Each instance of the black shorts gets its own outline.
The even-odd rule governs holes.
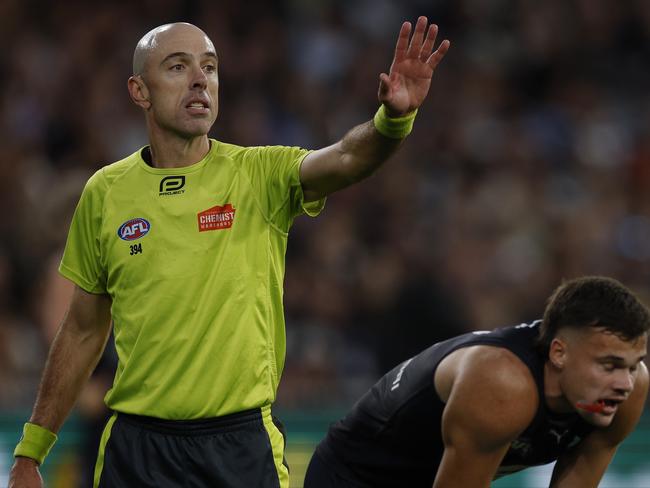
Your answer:
[[[281,425],[271,417],[270,406],[216,418],[182,421],[167,420],[117,413],[113,415],[107,424],[100,445],[94,479],[95,488],[275,488],[288,488],[288,467],[284,461],[284,435]]]

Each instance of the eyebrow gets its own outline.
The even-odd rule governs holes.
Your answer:
[[[613,355],[609,355],[598,359],[600,363],[601,362],[607,362],[626,363],[625,358],[619,356]],[[643,361],[646,357],[646,355],[643,355],[638,357],[637,362],[639,362]]]
[[[176,57],[193,57],[193,55],[189,53],[185,52],[175,52],[168,55],[161,61],[161,65],[165,63],[169,60]],[[216,61],[218,61],[218,57],[216,53],[211,51],[207,51],[202,54],[202,57],[208,57],[212,58]]]

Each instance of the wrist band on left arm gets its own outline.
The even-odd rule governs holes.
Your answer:
[[[34,459],[39,465],[42,464],[57,439],[57,435],[45,428],[33,423],[25,423],[23,429],[23,434],[19,442],[14,451],[14,457],[20,456]]]
[[[396,139],[402,139],[409,135],[412,130],[415,118],[418,110],[417,109],[410,113],[402,117],[394,118],[389,117],[383,104],[382,104],[376,113],[373,120],[375,127],[379,133],[389,138]]]

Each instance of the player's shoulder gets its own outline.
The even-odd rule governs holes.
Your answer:
[[[458,369],[457,380],[480,384],[484,387],[493,389],[511,394],[537,395],[537,384],[529,367],[513,352],[507,348],[491,345],[476,345],[468,347]]]
[[[460,425],[469,432],[479,433],[490,443],[496,445],[510,442],[528,427],[535,417],[539,406],[539,396],[537,384],[529,368],[513,353],[505,348],[486,345],[469,346],[459,362],[443,418],[447,426]]]
[[[528,424],[533,418],[539,406],[539,391],[537,383],[529,367],[514,353],[506,348],[489,345],[478,345],[469,347],[459,364],[452,390],[452,395],[462,393],[468,404],[497,413],[499,417],[507,417],[512,421],[513,425]]]

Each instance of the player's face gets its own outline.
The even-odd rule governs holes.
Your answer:
[[[206,135],[216,119],[218,111],[218,86],[217,57],[213,44],[205,34],[193,26],[178,25],[158,35],[156,44],[148,60],[143,78],[149,93],[150,107],[148,111],[149,122],[153,129],[173,134],[185,139]]]
[[[605,427],[611,423],[621,403],[627,399],[633,390],[641,361],[646,356],[647,334],[629,342],[601,328],[591,327],[572,336],[566,343],[566,354],[561,377],[561,388],[566,399],[584,419],[596,426]]]

